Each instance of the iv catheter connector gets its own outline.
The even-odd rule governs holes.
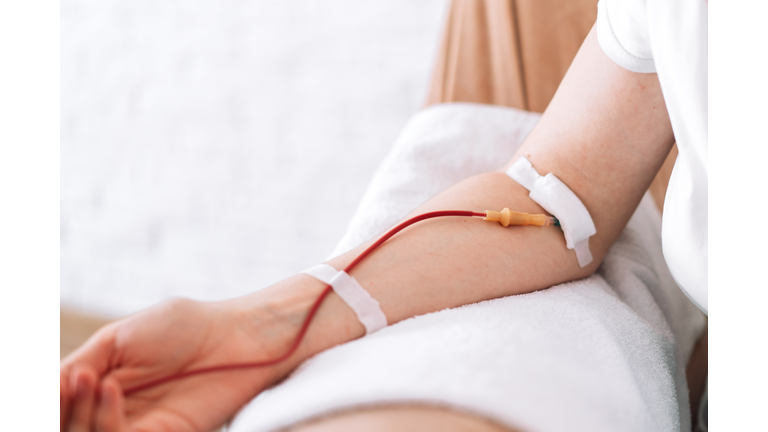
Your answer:
[[[532,225],[546,227],[552,225],[559,226],[559,222],[556,218],[541,214],[531,214],[520,212],[512,211],[505,207],[501,212],[487,210],[486,215],[482,220],[491,221],[498,221],[502,226],[506,227],[510,225],[519,226]]]

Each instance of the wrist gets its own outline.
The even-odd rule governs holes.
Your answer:
[[[277,358],[285,354],[294,343],[311,308],[327,286],[308,275],[298,274],[267,288],[241,298],[226,301],[221,303],[234,318],[237,326],[242,329],[244,334],[250,335],[248,339],[262,346],[265,356],[262,360]],[[278,380],[288,373],[308,358],[333,346],[361,337],[366,332],[352,311],[332,292],[324,299],[310,323],[307,332],[296,350],[289,358],[272,368]]]

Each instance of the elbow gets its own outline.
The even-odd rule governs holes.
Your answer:
[[[578,276],[577,279],[581,279],[586,278],[590,276],[595,273],[601,264],[604,257],[604,254],[599,257],[594,257],[593,261],[584,267],[580,267],[577,272]]]
[[[590,244],[590,250],[592,254],[592,261],[584,267],[580,267],[576,272],[577,274],[575,279],[581,279],[586,278],[590,276],[595,273],[602,263],[603,260],[607,254],[608,250],[600,245],[594,245]],[[590,238],[590,243],[594,243],[591,241],[594,237]]]

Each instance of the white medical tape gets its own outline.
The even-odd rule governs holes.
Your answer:
[[[309,275],[325,283],[330,285],[333,278],[337,275],[339,271],[329,265],[323,264],[318,264],[306,270],[302,271],[302,273]]]
[[[565,236],[567,248],[575,250],[580,268],[592,262],[593,258],[589,248],[589,237],[596,234],[596,229],[588,211],[579,198],[561,180],[551,173],[541,176],[526,157],[521,157],[506,171],[507,175],[530,191],[529,197],[558,219]]]
[[[366,334],[372,333],[388,325],[386,316],[381,309],[379,302],[370,295],[356,280],[356,279],[344,271],[339,271],[331,266],[324,264],[320,264],[301,272],[315,278],[331,286],[336,294],[354,311],[360,321],[366,329]]]

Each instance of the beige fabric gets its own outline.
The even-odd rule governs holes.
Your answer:
[[[519,60],[519,48],[517,44],[516,28],[513,24],[513,3],[502,0],[455,0],[451,4],[427,99],[427,105],[448,102],[472,102],[508,106],[527,110],[521,66]]]
[[[450,6],[444,33],[433,74],[427,104],[450,102],[472,102],[507,106],[542,113],[551,99],[580,46],[596,19],[596,0],[454,0]]]

